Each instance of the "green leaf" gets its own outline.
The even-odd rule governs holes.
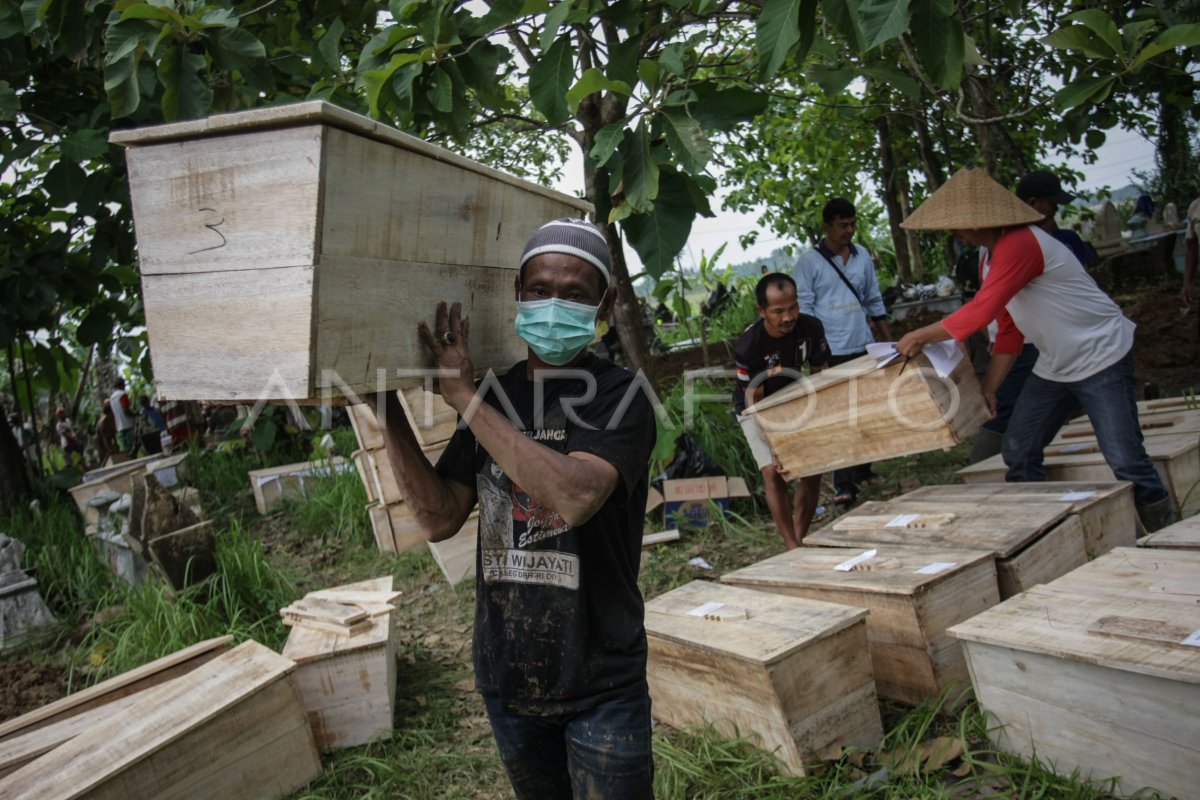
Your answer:
[[[712,147],[699,122],[681,110],[669,109],[661,116],[664,122],[663,129],[670,149],[676,161],[686,172],[695,174],[703,171],[712,156]]]
[[[59,207],[67,207],[76,201],[83,189],[86,177],[86,173],[74,162],[60,159],[45,175],[42,185],[49,195],[52,203]]]
[[[825,17],[830,23],[846,40],[855,51],[866,51],[866,41],[862,31],[859,27],[859,21],[858,8],[860,0],[822,0],[822,8]]]
[[[534,106],[547,120],[551,126],[561,125],[571,116],[565,95],[571,86],[574,75],[574,50],[569,34],[558,39],[529,70],[529,91]]]
[[[1081,24],[1093,31],[1109,52],[1105,55],[1124,56],[1124,50],[1120,32],[1110,16],[1102,10],[1092,8],[1069,14],[1065,19]]]
[[[77,163],[83,163],[89,160],[101,157],[107,153],[108,147],[105,131],[90,129],[82,129],[71,132],[61,143],[60,148],[64,157]]]
[[[264,453],[269,451],[274,444],[277,436],[278,426],[273,420],[261,417],[256,422],[250,434],[250,443],[258,450]]]
[[[438,111],[445,113],[450,113],[454,106],[453,78],[445,69],[435,66],[430,77],[425,94],[431,105]]]
[[[635,36],[610,46],[607,68],[607,74],[611,79],[621,81],[631,86],[637,82],[638,78],[637,68],[645,33],[643,32]]]
[[[757,20],[755,46],[758,56],[760,77],[767,78],[774,75],[781,68],[793,46],[801,40],[801,10],[804,5],[815,11],[815,3],[798,0],[766,0]]]
[[[212,27],[235,28],[239,25],[239,19],[236,13],[232,9],[216,8],[207,11],[201,16],[200,20],[201,26],[207,28]]]
[[[637,68],[637,73],[641,81],[651,93],[657,92],[660,82],[660,69],[658,63],[649,59],[644,59],[639,61]]]
[[[1102,146],[1106,139],[1106,135],[1104,131],[1092,129],[1087,131],[1085,138],[1086,146],[1090,149],[1094,150]]]
[[[391,59],[387,66],[381,69],[368,70],[360,74],[360,80],[367,91],[368,99],[368,113],[375,118],[380,115],[380,97],[383,90],[390,86],[394,87],[393,77],[397,72],[406,66],[422,60],[429,50],[417,53],[411,52],[396,53]],[[407,82],[411,84],[411,76]]]
[[[232,71],[244,68],[267,57],[265,47],[252,33],[242,28],[231,28],[219,30],[214,38],[213,62],[221,69]]]
[[[624,120],[605,125],[595,136],[592,149],[589,154],[594,166],[598,168],[607,164],[610,158],[620,145],[624,137],[625,131]]]
[[[659,189],[659,167],[652,157],[649,137],[643,120],[635,130],[627,132],[620,149],[623,157],[623,170],[622,174],[623,192],[628,209],[635,213],[648,210]]]
[[[1164,31],[1138,53],[1132,64],[1133,69],[1139,67],[1149,60],[1163,53],[1179,47],[1191,47],[1200,46],[1200,23],[1174,25]]]
[[[859,27],[866,41],[865,50],[871,50],[903,33],[909,24],[909,0],[861,0],[858,10]]]
[[[1106,97],[1116,80],[1115,76],[1109,75],[1075,80],[1065,86],[1054,95],[1053,102],[1054,107],[1061,112],[1084,104],[1102,95]]]
[[[1113,56],[1111,49],[1090,29],[1081,25],[1068,25],[1042,38],[1042,42],[1057,49],[1071,51],[1079,51],[1092,58],[1108,58]]]
[[[19,97],[7,81],[0,81],[0,121],[14,121],[20,109]]]
[[[539,37],[539,47],[544,52],[552,48],[552,43],[556,42],[559,29],[563,25],[571,11],[572,0],[563,0],[553,6],[544,18],[543,28]]]
[[[473,37],[483,37],[508,25],[524,13],[525,0],[493,0],[486,14],[482,17],[472,19],[469,24],[463,26],[462,31],[465,35]]]
[[[184,46],[174,46],[167,49],[159,65],[158,77],[164,88],[161,103],[164,119],[171,121],[176,120],[195,119],[206,115],[212,107],[212,92],[206,80],[207,64],[205,58],[199,54],[188,52]]]
[[[769,103],[768,94],[740,88],[719,89],[714,82],[693,84],[692,89],[698,97],[695,105],[690,109],[693,117],[699,122],[704,130],[727,132],[733,130],[741,123],[749,121],[765,112]]]
[[[103,344],[111,340],[114,328],[114,321],[110,310],[103,305],[94,307],[87,312],[81,321],[76,331],[76,338],[78,342],[86,347]]]
[[[961,21],[954,17],[942,16],[934,5],[926,0],[921,0],[912,4],[912,21],[910,33],[914,48],[921,64],[932,81],[941,89],[948,90],[956,88],[961,80],[966,54],[966,38]]]
[[[651,212],[631,216],[620,223],[630,244],[638,254],[647,272],[656,279],[672,268],[673,262],[687,242],[696,213],[686,177],[671,170],[664,170],[661,177],[661,187]]]
[[[863,68],[861,73],[877,81],[891,86],[908,98],[916,100],[920,99],[921,91],[920,85],[917,80],[905,74],[895,70],[880,68]]]
[[[174,9],[154,6],[148,3],[137,3],[125,9],[120,18],[123,21],[135,19],[153,20],[169,24],[180,30],[184,28],[184,18]]]
[[[662,69],[671,74],[678,76],[684,76],[686,70],[684,58],[686,50],[686,46],[682,43],[677,42],[669,45],[663,48],[657,60]]]
[[[1126,52],[1133,53],[1138,51],[1145,40],[1157,27],[1157,22],[1152,19],[1146,19],[1126,23],[1122,29],[1122,38]]]
[[[140,90],[138,68],[139,57],[136,50],[130,52],[118,61],[104,67],[104,87],[109,100],[111,116],[115,119],[131,115],[136,111],[140,103]]]
[[[813,64],[808,71],[808,77],[816,82],[827,95],[835,96],[841,93],[855,77],[855,71],[845,66],[831,67],[820,64]]]
[[[990,62],[981,54],[974,40],[971,36],[967,35],[964,38],[965,47],[964,52],[964,62],[967,65],[980,66],[989,66]]]
[[[575,114],[582,100],[593,93],[607,90],[622,95],[628,96],[631,92],[629,85],[621,81],[610,80],[599,68],[591,68],[584,73],[565,95],[568,108],[571,115]]]
[[[340,75],[342,69],[340,51],[340,42],[346,28],[340,17],[332,22],[317,43],[317,50],[329,70]]]

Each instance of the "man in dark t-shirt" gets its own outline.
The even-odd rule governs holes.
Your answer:
[[[390,460],[405,490],[407,505],[431,542],[454,536],[478,502],[479,513],[473,658],[476,688],[484,698],[498,748],[517,798],[537,800],[566,797],[651,799],[653,767],[643,602],[637,583],[650,454],[655,442],[655,422],[644,379],[587,352],[597,323],[611,308],[608,244],[602,231],[588,222],[563,218],[543,225],[527,243],[516,282],[516,332],[528,345],[528,357],[498,378],[490,372],[476,387],[468,347],[469,326],[456,305],[439,304],[433,332],[420,322],[417,330],[441,369],[458,377],[439,377],[439,390],[462,420],[434,469],[424,457],[394,393],[387,393],[380,419]]]
[[[800,478],[794,503],[789,495],[787,479],[775,459],[755,417],[745,412],[747,407],[803,377],[802,368],[806,363],[815,370],[825,367],[829,359],[829,349],[821,322],[815,317],[800,313],[794,280],[784,273],[772,273],[761,278],[756,287],[756,310],[760,319],[747,328],[736,344],[734,350],[737,378],[734,393],[734,402],[741,426],[763,477],[768,507],[787,549],[798,548],[810,525],[816,509],[821,475]]]

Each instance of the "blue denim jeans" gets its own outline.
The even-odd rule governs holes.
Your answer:
[[[583,712],[546,716],[525,715],[507,712],[498,698],[484,697],[499,752],[518,800],[570,800],[575,797],[602,800],[652,800],[653,760],[651,734],[650,698],[644,685]]]
[[[1008,468],[1006,480],[1012,482],[1044,481],[1043,451],[1078,405],[1082,406],[1093,426],[1100,450],[1117,479],[1134,483],[1134,498],[1137,506],[1147,506],[1168,497],[1168,493],[1153,463],[1146,453],[1138,421],[1132,350],[1117,363],[1087,378],[1072,382],[1054,382],[1032,375],[1027,380],[1016,403],[1003,443],[1003,459]]]

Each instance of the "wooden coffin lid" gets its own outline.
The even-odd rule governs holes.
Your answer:
[[[1051,445],[1046,448],[1044,464],[1048,467],[1058,465],[1085,465],[1105,463],[1094,437],[1069,443]],[[1200,447],[1200,438],[1193,434],[1146,436],[1144,443],[1147,452],[1151,459],[1174,459]],[[957,474],[962,475],[997,473],[1002,474],[1007,469],[1000,454],[960,469]]]
[[[721,582],[768,587],[807,587],[821,589],[910,596],[924,592],[969,567],[995,560],[991,553],[980,550],[946,549],[881,545],[874,556],[845,571],[835,569],[861,554],[856,549],[804,547],[785,552],[722,576]]]
[[[1145,436],[1171,435],[1177,433],[1190,433],[1200,431],[1200,410],[1191,410],[1175,408],[1156,412],[1139,412],[1139,422],[1140,428]],[[1090,420],[1086,418],[1082,421],[1069,423],[1063,427],[1055,438],[1054,443],[1066,443],[1088,438],[1094,438],[1095,434]]]
[[[478,163],[400,131],[390,126],[323,101],[315,100],[216,115],[201,119],[111,132],[109,142],[132,147],[208,137],[306,125],[323,125],[347,131],[471,171],[549,198],[587,213],[592,213],[592,205],[584,200],[539,186]]]
[[[807,381],[799,381],[763,399],[751,407],[756,412],[789,402],[796,398],[814,394],[831,386],[872,373],[877,369],[877,362],[870,356],[863,356],[807,376]],[[917,356],[922,366],[929,366],[928,358],[922,356]]]
[[[1018,653],[1027,652],[1200,685],[1200,647],[1181,644],[1182,640],[1200,628],[1200,606],[1175,603],[1156,603],[1141,597],[1101,596],[1048,586],[1037,586],[948,629],[951,636],[965,641],[1010,648]]]
[[[645,625],[649,636],[689,645],[730,657],[758,664],[774,663],[824,638],[831,636],[864,619],[868,611],[854,607],[763,592],[704,581],[694,581],[653,599],[646,604]]]
[[[1071,509],[1063,503],[1024,503],[995,507],[968,501],[953,503],[893,500],[888,502],[872,501],[864,503],[820,530],[809,534],[805,540],[807,544],[838,547],[867,547],[879,545],[900,545],[955,549],[975,549],[988,551],[1001,558],[1009,557],[1069,515]]]
[[[1048,585],[1054,588],[1086,593],[1110,595],[1144,600],[1157,603],[1182,603],[1200,610],[1200,550],[1118,547],[1056,579]]]
[[[1200,514],[1180,521],[1149,535],[1137,542],[1141,545],[1153,548],[1177,548],[1200,549]]]
[[[895,499],[903,501],[948,502],[986,501],[1009,504],[1040,503],[1061,503],[1076,512],[1117,495],[1132,492],[1132,483],[1125,481],[1101,482],[1077,481],[1062,481],[1058,482],[990,483],[975,483],[920,487]],[[1072,498],[1084,494],[1092,495],[1088,497]]]
[[[292,475],[297,475],[307,477],[327,477],[333,472],[337,472],[344,468],[345,459],[339,455],[325,460],[302,462],[274,467],[248,471],[248,475],[254,485],[261,485],[274,478],[281,478]]]
[[[396,599],[398,593],[392,590],[393,576],[385,576],[319,590],[308,594],[319,599],[334,600],[354,600],[375,597],[366,601],[367,609],[372,614],[371,629],[353,637],[298,625],[292,627],[282,652],[285,657],[301,664],[328,657],[358,651],[385,644],[391,635],[393,617],[390,612],[378,613],[374,606],[383,606]]]

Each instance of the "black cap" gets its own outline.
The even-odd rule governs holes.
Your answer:
[[[1075,197],[1064,191],[1058,177],[1049,171],[1035,171],[1027,174],[1020,179],[1016,188],[1016,196],[1025,201],[1041,198],[1048,198],[1061,205],[1069,204]]]

